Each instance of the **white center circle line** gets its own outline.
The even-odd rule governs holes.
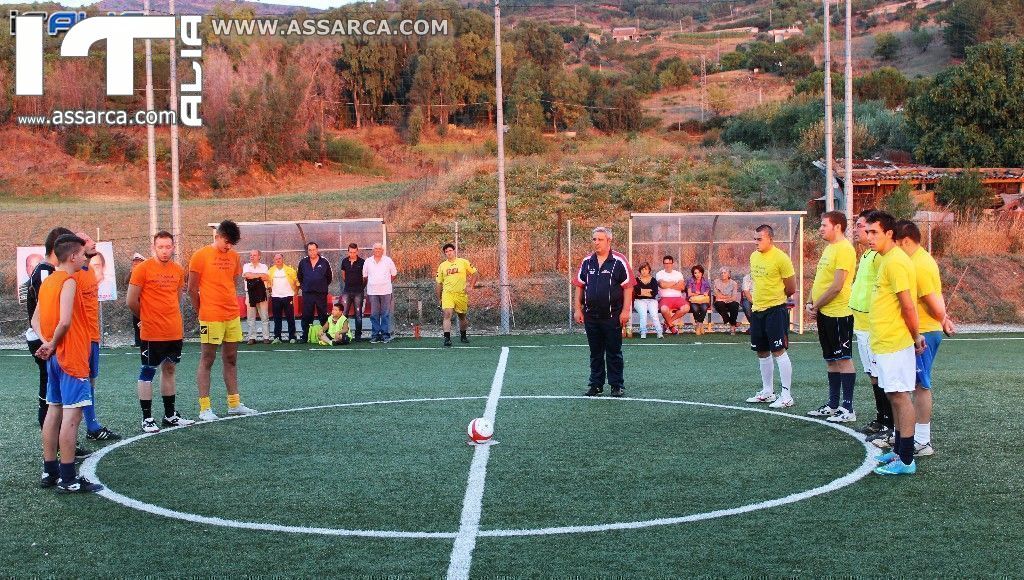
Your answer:
[[[499,399],[542,400],[582,400],[610,404],[637,402],[684,405],[732,410],[778,416],[813,423],[834,429],[859,441],[865,449],[865,459],[858,468],[821,486],[775,499],[758,502],[738,507],[667,518],[589,525],[536,528],[478,530],[479,537],[508,537],[584,533],[663,526],[700,521],[741,514],[788,504],[831,492],[853,484],[870,473],[876,465],[873,458],[877,451],[861,434],[845,426],[799,415],[765,409],[692,401],[652,398],[623,397],[614,399],[566,395],[502,395]],[[147,503],[121,494],[108,487],[97,493],[102,497],[129,508],[174,519],[233,528],[334,536],[382,538],[433,539],[454,539],[459,535],[455,532],[439,532],[349,529],[287,525],[233,520],[178,511]],[[189,429],[225,421],[278,414],[314,410],[378,405],[476,400],[486,400],[484,396],[420,398],[320,405],[262,412],[255,415],[231,417],[209,422],[200,422],[189,426],[164,429],[156,433],[146,433],[125,439],[103,448],[85,460],[81,467],[81,474],[91,480],[102,483],[96,474],[97,464],[108,454],[116,449],[147,438],[183,429]]]

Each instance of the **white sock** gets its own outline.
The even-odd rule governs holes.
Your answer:
[[[788,352],[784,352],[783,354],[775,358],[776,363],[778,364],[780,377],[782,386],[782,399],[792,398],[790,392],[792,381],[792,366],[790,358],[788,356]]]
[[[914,437],[915,443],[922,445],[930,443],[930,433],[931,423],[916,423]]]
[[[774,368],[771,356],[763,358],[759,358],[759,364],[762,381],[762,392],[766,394],[774,393]]]

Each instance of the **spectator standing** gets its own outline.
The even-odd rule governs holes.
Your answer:
[[[250,260],[243,267],[243,277],[246,286],[247,304],[247,315],[249,330],[249,337],[247,344],[256,344],[257,335],[256,318],[258,313],[262,326],[263,343],[271,343],[269,331],[267,286],[270,282],[268,265],[261,263],[261,251],[254,249],[249,254]]]
[[[633,307],[640,316],[640,339],[646,339],[648,330],[648,316],[652,321],[659,339],[663,338],[663,329],[661,324],[657,298],[659,289],[657,280],[652,277],[650,264],[646,262],[640,266],[636,280],[636,284],[633,288]]]
[[[327,297],[329,286],[333,279],[333,273],[330,263],[319,255],[318,244],[314,242],[308,242],[306,247],[308,255],[300,260],[297,270],[297,279],[300,285],[302,296],[302,342],[308,342],[309,336],[309,328],[315,315],[322,326],[325,322],[329,314],[327,308]]]
[[[361,341],[362,334],[363,314],[365,294],[365,283],[363,277],[363,269],[365,261],[358,253],[358,245],[354,243],[349,243],[346,257],[342,259],[339,269],[343,278],[342,290],[340,298],[343,309],[343,313],[347,316],[349,308],[353,306],[353,316],[355,331],[353,341]]]
[[[397,275],[397,269],[391,258],[385,255],[383,245],[377,242],[373,246],[373,256],[364,261],[363,276],[367,295],[371,309],[371,343],[386,343],[392,341],[391,326],[391,316],[393,309],[393,281]]]
[[[283,254],[277,253],[274,257],[274,265],[268,269],[268,276],[270,280],[272,314],[274,322],[274,336],[273,343],[279,343],[283,340],[281,333],[282,317],[286,318],[288,327],[288,342],[294,344],[296,339],[294,312],[294,297],[299,287],[295,269],[285,264]]]
[[[131,312],[134,336],[134,347],[141,347],[140,327],[139,326],[140,320],[134,312]],[[126,284],[126,288],[130,283],[131,276],[137,266],[147,259],[141,254],[136,252],[132,255],[131,267]]]

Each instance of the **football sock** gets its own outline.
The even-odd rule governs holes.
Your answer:
[[[69,463],[65,463],[61,462],[59,465],[59,471],[60,479],[67,482],[70,482],[74,480],[76,475],[75,470],[75,466],[74,461]]]
[[[102,425],[98,421],[94,403],[93,404],[83,407],[82,411],[83,417],[86,423],[87,429],[90,432],[95,432],[102,429]]]
[[[211,406],[211,402],[209,397],[200,397],[199,399],[200,413],[210,410]]]
[[[792,364],[787,352],[784,352],[782,355],[775,358],[778,365],[783,394],[783,398],[787,398],[791,397],[790,391],[792,382]]]
[[[900,445],[898,452],[897,452],[904,464],[908,465],[913,461],[914,447],[914,439],[912,435],[911,437],[902,437],[897,441]]]
[[[844,373],[840,375],[840,379],[842,394],[842,406],[848,410],[853,412],[853,395],[856,377],[856,373]]]
[[[462,339],[466,339],[467,337],[467,331],[465,330],[460,330],[460,335]]]
[[[840,373],[831,371],[827,373],[828,377],[828,382],[829,392],[827,405],[833,409],[838,408],[839,402],[841,385],[840,378]]]
[[[893,420],[891,404],[883,389],[876,384],[872,384],[872,388],[876,404],[877,416],[877,420],[887,427],[893,428]]]
[[[922,445],[930,443],[930,431],[931,423],[917,423],[915,426],[915,430],[914,439],[915,443]]]
[[[44,473],[50,476],[59,476],[59,460],[53,460],[51,461],[43,461],[43,467]]]
[[[144,419],[152,419],[152,400],[140,400],[140,405]]]
[[[759,364],[762,381],[762,393],[774,393],[774,368],[771,356],[763,358],[759,358]]]
[[[172,417],[175,412],[175,395],[162,395],[164,410],[164,417]]]
[[[445,340],[450,340],[451,336],[451,333],[449,332],[444,332],[443,335]]]
[[[228,394],[227,399],[228,407],[233,408],[237,407],[240,403],[240,394]]]

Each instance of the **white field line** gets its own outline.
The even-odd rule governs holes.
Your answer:
[[[479,445],[475,447],[463,503],[460,525],[452,550],[447,576],[451,580],[468,579],[472,560],[472,555],[479,532],[487,466],[491,445]],[[503,347],[485,407],[484,418],[494,424],[497,406],[501,393],[509,351],[509,347]]]

